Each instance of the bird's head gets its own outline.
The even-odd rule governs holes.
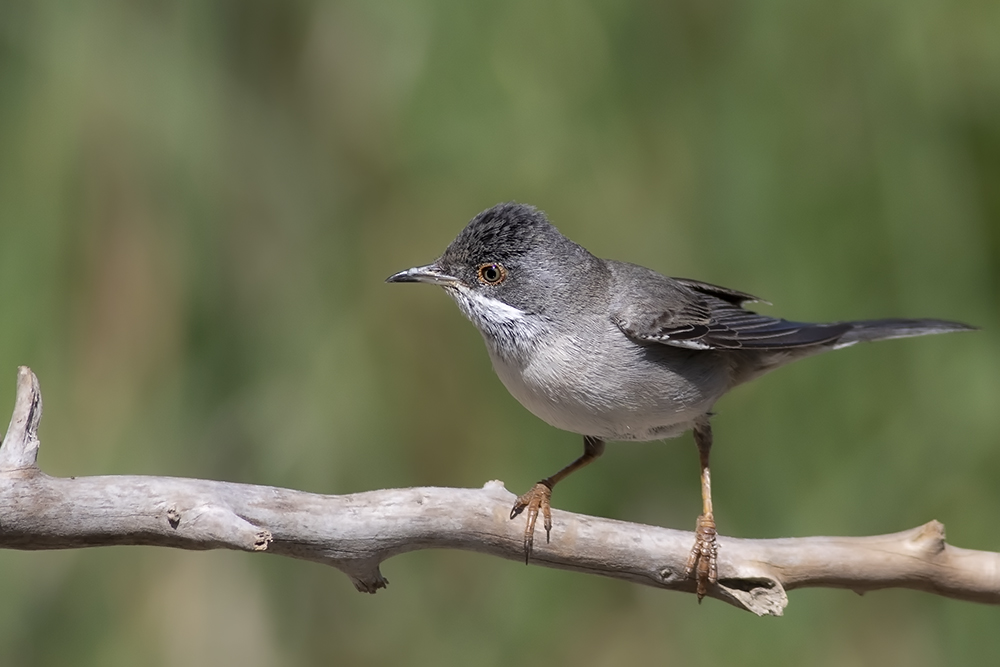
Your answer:
[[[440,258],[431,264],[407,269],[389,277],[386,282],[423,282],[442,286],[456,301],[460,308],[487,337],[497,329],[508,329],[512,323],[528,317],[551,318],[554,310],[572,308],[575,296],[593,289],[595,268],[602,268],[601,263],[588,252],[562,235],[537,208],[523,204],[504,202],[478,214],[450,244]]]

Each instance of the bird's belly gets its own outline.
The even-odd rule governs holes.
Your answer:
[[[705,352],[655,346],[643,346],[622,337],[593,347],[577,339],[562,337],[550,341],[521,363],[512,364],[491,353],[494,367],[503,384],[520,403],[543,421],[563,430],[604,439],[644,441],[674,437],[689,429],[697,418],[707,413],[729,385],[729,370],[724,359]]]

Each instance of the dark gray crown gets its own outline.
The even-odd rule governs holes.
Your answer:
[[[499,204],[478,214],[453,241],[446,250],[443,257],[447,264],[474,266],[484,262],[506,262],[523,256],[540,247],[569,242],[547,219],[543,212],[529,205],[508,202]]]

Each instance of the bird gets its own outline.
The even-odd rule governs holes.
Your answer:
[[[644,441],[668,439],[691,430],[699,453],[702,511],[696,521],[695,540],[685,566],[685,579],[694,578],[699,602],[718,581],[718,540],[712,502],[709,457],[713,439],[710,421],[716,401],[730,390],[798,359],[864,342],[976,329],[963,323],[936,319],[884,319],[822,323],[799,322],[758,314],[744,306],[762,300],[747,293],[696,280],[668,277],[639,265],[597,257],[559,232],[542,211],[527,204],[507,201],[477,214],[434,262],[395,273],[385,280],[390,283],[427,283],[442,287],[481,334],[497,377],[522,406],[552,427],[583,436],[583,454],[518,497],[510,512],[511,521],[527,510],[523,544],[526,563],[532,555],[537,518],[541,515],[548,542],[552,534],[551,495],[556,484],[601,456],[608,441]]]

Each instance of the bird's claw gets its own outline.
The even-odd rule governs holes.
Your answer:
[[[543,517],[543,523],[546,533],[546,543],[550,538],[552,525],[550,500],[552,491],[551,487],[543,482],[539,482],[530,490],[516,500],[509,517],[513,519],[527,508],[526,523],[524,535],[524,545],[525,563],[528,564],[532,551],[535,525],[540,512]]]
[[[713,516],[709,514],[703,514],[698,517],[695,543],[689,556],[685,570],[685,579],[693,574],[696,580],[696,593],[700,602],[706,594],[709,583],[715,585],[718,581],[717,566],[717,556],[719,547],[716,539],[717,533]]]

